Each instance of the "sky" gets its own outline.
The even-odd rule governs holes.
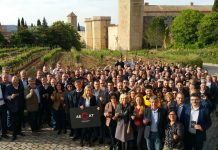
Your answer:
[[[84,19],[94,16],[111,16],[113,23],[118,24],[118,0],[0,0],[0,21],[2,25],[17,25],[17,19],[23,17],[29,26],[31,23],[36,24],[37,20],[38,19],[42,20],[44,16],[50,26],[55,21],[63,20],[61,21],[67,21],[67,15],[73,11],[77,15],[79,24],[84,26]],[[149,4],[154,5],[189,5],[191,1],[196,5],[213,5],[214,0],[145,0],[145,2],[149,2]]]

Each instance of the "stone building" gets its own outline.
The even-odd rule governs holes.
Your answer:
[[[85,19],[85,37],[84,37],[86,45],[88,49],[105,49],[107,48],[113,50],[135,50],[143,48],[143,35],[147,28],[152,18],[156,16],[165,17],[165,23],[169,25],[176,16],[180,14],[181,11],[189,9],[193,10],[197,10],[205,14],[212,12],[212,6],[198,5],[194,5],[194,3],[190,3],[190,5],[181,5],[177,6],[165,5],[149,5],[149,3],[144,3],[144,0],[119,0],[119,20],[118,25],[114,25],[110,23],[111,19],[110,17],[104,17],[102,16],[90,18]]]
[[[75,12],[72,12],[67,16],[68,22],[69,23],[73,26],[74,26],[74,28],[77,32],[78,27],[77,29],[77,16],[73,13]]]

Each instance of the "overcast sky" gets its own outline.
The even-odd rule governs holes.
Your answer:
[[[67,21],[66,17],[69,13],[73,11],[78,17],[78,22],[82,25],[84,25],[84,18],[88,18],[94,16],[112,16],[112,23],[118,23],[118,0],[0,0],[0,20],[1,24],[6,25],[17,25],[17,19],[22,17],[26,20],[28,25],[32,24],[30,23],[36,24],[37,19],[41,19],[41,21],[44,16],[50,26],[54,21],[60,20]],[[189,5],[191,1],[198,5],[213,5],[214,0],[146,0],[149,4],[160,5]]]

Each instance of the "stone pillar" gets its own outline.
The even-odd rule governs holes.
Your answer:
[[[89,49],[93,49],[93,41],[92,26],[92,22],[91,18],[86,18],[85,21],[85,34],[86,48]]]
[[[108,48],[108,26],[110,25],[111,21],[111,17],[103,17],[95,16],[97,17],[93,17],[92,21],[92,25],[93,41],[93,49],[95,50],[99,50],[103,49]]]
[[[143,26],[143,22],[144,4],[144,0],[119,0],[119,15],[118,34],[118,46],[119,50],[134,50],[141,49],[142,47]]]

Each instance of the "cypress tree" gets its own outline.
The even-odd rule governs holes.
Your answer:
[[[41,26],[41,22],[39,18],[37,21],[37,26]]]
[[[78,22],[78,31],[81,31],[80,24]]]
[[[18,28],[19,28],[21,24],[20,23],[20,19],[18,17],[18,23],[17,24]]]
[[[21,27],[24,27],[25,26],[24,19],[22,16],[21,23]]]
[[[48,27],[47,22],[44,16],[42,26],[44,27]]]

